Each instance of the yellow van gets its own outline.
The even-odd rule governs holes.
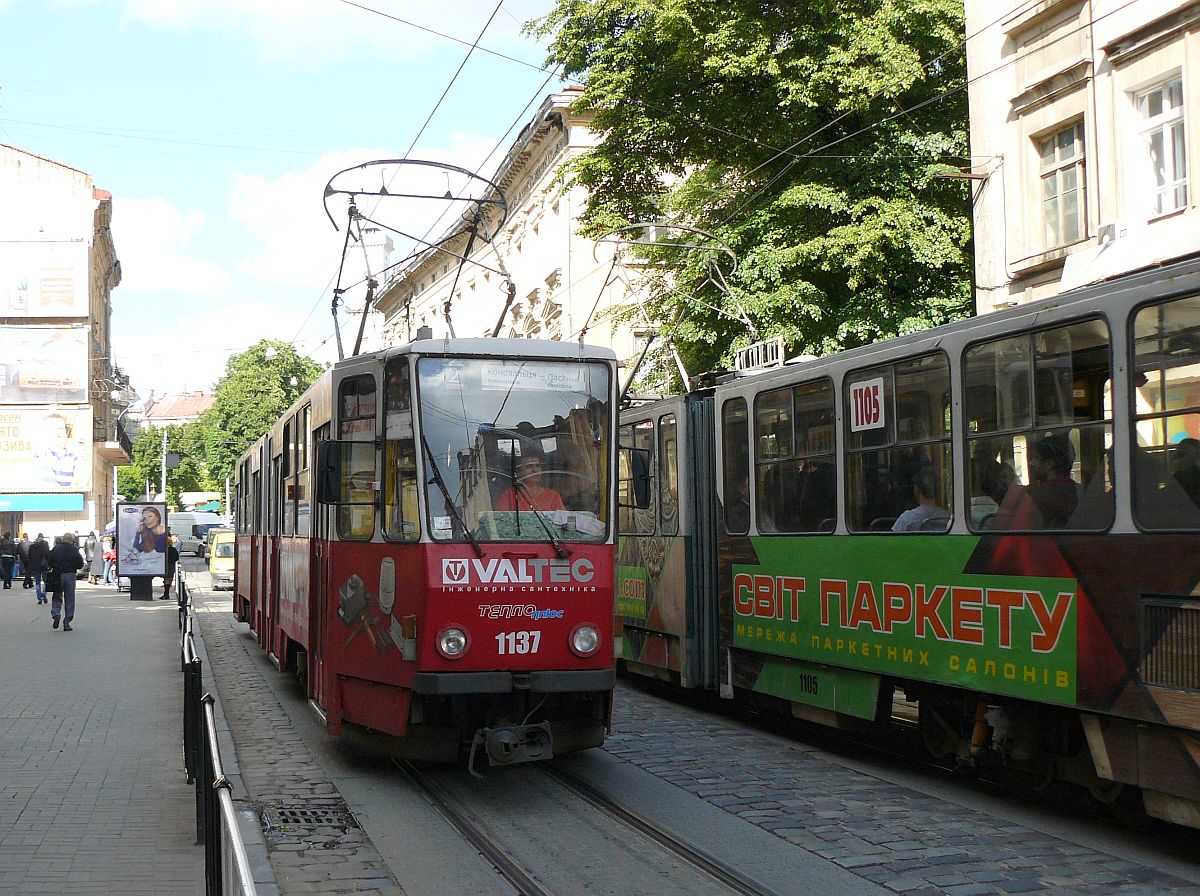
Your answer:
[[[234,589],[235,555],[235,532],[231,530],[225,530],[217,533],[212,544],[209,565],[213,590],[219,590],[223,588]]]

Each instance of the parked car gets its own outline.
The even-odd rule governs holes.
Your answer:
[[[213,543],[218,534],[235,531],[232,528],[220,526],[212,526],[206,531],[204,544],[201,547],[200,556],[207,559],[211,559]]]
[[[212,544],[209,565],[213,590],[219,590],[225,588],[232,590],[234,586],[235,556],[235,532],[229,528],[221,531],[215,536]]]

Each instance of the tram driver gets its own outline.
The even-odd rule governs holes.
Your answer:
[[[561,496],[555,489],[542,485],[542,478],[544,457],[540,451],[527,449],[518,461],[515,469],[516,480],[498,496],[495,506],[496,511],[533,511],[552,512],[566,509]]]

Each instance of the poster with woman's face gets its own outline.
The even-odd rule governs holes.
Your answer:
[[[166,572],[166,555],[168,534],[166,504],[161,503],[121,502],[117,504],[116,523],[117,547],[117,562],[120,576],[163,576]]]

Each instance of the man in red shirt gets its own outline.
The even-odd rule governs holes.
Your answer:
[[[542,464],[541,458],[533,455],[525,455],[519,462],[516,468],[517,482],[505,489],[499,496],[496,502],[496,510],[501,511],[511,510],[552,512],[565,509],[561,496],[554,489],[541,486]]]

